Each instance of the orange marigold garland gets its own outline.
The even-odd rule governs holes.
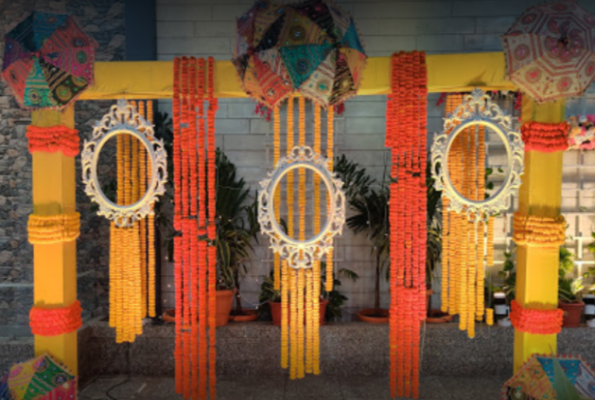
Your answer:
[[[69,306],[49,307],[34,306],[30,311],[29,316],[29,323],[33,334],[43,336],[54,336],[73,332],[79,329],[82,325],[82,319],[81,317],[82,309],[79,301],[77,300]]]
[[[525,145],[525,151],[554,152],[567,150],[568,146],[568,134],[570,127],[567,122],[553,123],[528,122],[521,126],[522,139]]]
[[[62,152],[64,156],[75,157],[79,152],[79,138],[77,130],[68,128],[64,126],[39,127],[32,125],[28,125],[26,134],[30,153],[37,152],[49,152],[47,153]]]
[[[418,397],[419,385],[420,330],[421,321],[425,319],[426,301],[425,270],[426,244],[426,199],[425,186],[427,98],[427,79],[425,53],[421,52],[404,53],[393,54],[392,65],[391,94],[388,99],[387,112],[386,145],[392,148],[392,160],[391,175],[394,180],[390,187],[391,205],[389,209],[390,233],[390,281],[391,303],[389,319],[390,331],[390,383],[392,396]]]
[[[184,58],[174,60],[174,100],[173,104],[174,122],[174,194],[175,198],[174,223],[177,234],[174,244],[176,297],[176,345],[174,355],[176,363],[176,391],[186,398],[205,400],[208,396],[213,400],[216,395],[216,264],[215,179],[215,115],[219,105],[214,97],[214,60],[210,57],[207,64],[204,59]],[[208,103],[205,122],[205,99]]]
[[[563,320],[564,311],[558,308],[554,309],[545,309],[525,308],[514,299],[511,303],[510,319],[512,324],[517,331],[533,334],[547,335],[552,334],[557,334],[561,332]]]
[[[208,79],[207,86],[208,100],[209,104],[207,114],[207,165],[208,205],[208,235],[209,241],[208,254],[208,292],[209,310],[208,314],[209,322],[209,395],[212,400],[216,398],[216,318],[216,265],[217,261],[215,244],[216,238],[216,169],[215,116],[218,109],[218,100],[214,96],[214,57],[208,57]]]

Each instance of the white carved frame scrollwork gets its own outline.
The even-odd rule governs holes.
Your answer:
[[[85,142],[83,151],[81,155],[82,169],[82,176],[86,194],[99,206],[98,215],[104,216],[108,219],[114,221],[117,227],[131,227],[133,223],[153,213],[152,206],[165,191],[165,184],[167,180],[167,155],[162,141],[155,138],[153,126],[144,119],[131,104],[121,98],[101,120],[96,122],[94,126],[91,140]],[[147,185],[147,190],[140,200],[132,204],[126,205],[120,205],[113,202],[108,198],[101,189],[97,174],[97,168],[101,151],[109,139],[118,135],[130,135],[139,140],[146,149],[150,163],[151,178]]]
[[[278,162],[274,171],[269,173],[269,177],[260,182],[262,190],[259,194],[259,204],[258,217],[262,233],[270,237],[271,247],[274,252],[280,254],[281,258],[286,259],[291,267],[297,269],[311,268],[314,262],[319,259],[333,247],[333,237],[341,234],[345,221],[345,195],[342,189],[344,183],[328,169],[328,160],[316,153],[309,147],[294,147],[287,157],[281,158]],[[319,175],[326,187],[331,199],[326,222],[319,233],[309,239],[302,241],[291,238],[283,230],[277,221],[278,216],[275,215],[274,194],[282,179],[291,171],[303,168],[308,169]]]
[[[492,103],[490,96],[479,89],[475,89],[471,94],[465,96],[463,102],[444,122],[444,133],[436,135],[431,151],[432,173],[436,190],[442,191],[449,200],[449,209],[458,212],[463,212],[467,214],[470,221],[480,221],[507,209],[510,197],[521,186],[521,177],[524,171],[524,144],[519,133],[514,131],[512,127],[512,117],[501,110],[497,104]],[[457,136],[466,130],[467,128],[478,126],[484,126],[497,134],[503,142],[507,152],[507,175],[502,186],[490,197],[482,201],[472,200],[463,196],[453,185],[449,170],[448,155]]]

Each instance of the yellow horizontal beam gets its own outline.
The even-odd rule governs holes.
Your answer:
[[[173,61],[136,61],[134,62],[96,62],[95,67],[95,84],[82,94],[80,100],[121,99],[150,99],[171,98],[173,94]],[[428,77],[428,92],[445,92],[468,91],[476,87],[486,90],[515,90],[515,86],[505,79],[505,62],[503,53],[472,53],[466,54],[427,55]],[[378,95],[390,93],[390,57],[371,57],[368,61],[358,95]],[[243,98],[247,97],[242,88],[234,66],[230,61],[215,61],[215,96],[221,98]]]

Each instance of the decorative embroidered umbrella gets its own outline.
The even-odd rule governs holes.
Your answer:
[[[591,84],[595,76],[595,18],[573,0],[564,0],[532,7],[527,10],[503,36],[503,44],[506,58],[508,78],[523,91],[539,102],[582,95]]]
[[[8,390],[12,399],[17,400],[25,399],[28,400],[70,400],[76,398],[77,388],[77,384],[76,377],[71,374],[66,368],[58,363],[48,355],[43,355],[32,359],[23,363],[16,364],[10,369],[7,380],[8,386]]]
[[[561,399],[557,395],[554,385],[555,381],[554,372],[555,368],[554,361],[551,356],[533,355],[512,378],[505,383],[502,392],[502,400]],[[579,394],[588,398],[595,398],[595,374],[591,368],[582,358],[575,356],[556,356],[566,376]]]
[[[0,377],[0,400],[13,400],[8,387],[8,378],[9,374],[7,372],[1,379]]]
[[[95,51],[99,44],[83,31],[74,17],[68,15],[34,12],[5,36],[5,51],[2,75],[22,108],[29,109],[54,108],[61,109],[83,92],[94,80],[93,65]]]
[[[247,13],[237,20],[237,33],[235,53],[233,60],[247,94],[271,109],[295,91],[325,107],[338,104],[357,93],[367,58],[352,18],[349,14],[327,0],[310,0],[294,5],[281,4],[268,0],[259,0]]]

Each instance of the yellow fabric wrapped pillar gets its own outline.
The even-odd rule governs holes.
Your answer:
[[[77,300],[76,258],[76,240],[51,244],[34,244],[34,306],[50,307],[55,306],[69,306]],[[42,216],[75,213],[76,204],[75,193],[75,158],[66,156],[61,152],[52,153],[37,151],[32,154],[33,166],[32,176],[33,182],[33,213]],[[35,354],[40,355],[47,352],[66,365],[74,375],[78,374],[77,331],[66,334],[45,337],[36,335],[34,339]],[[74,103],[63,112],[55,111],[37,111],[32,113],[32,126],[43,127],[62,125],[68,128],[74,128]]]
[[[525,171],[519,194],[519,214],[525,216],[529,215],[545,217],[555,217],[560,216],[563,152],[544,153],[535,151],[526,151],[525,156]],[[538,304],[550,309],[556,309],[558,305],[558,283],[559,251],[557,247],[541,247],[520,245],[517,250],[516,301],[525,308]],[[537,353],[549,353],[557,351],[557,334],[539,335],[515,331],[514,342],[514,367],[515,373],[531,355]],[[557,123],[565,120],[565,100],[539,105],[526,97],[523,98],[522,117],[523,123],[533,121],[545,123]]]

